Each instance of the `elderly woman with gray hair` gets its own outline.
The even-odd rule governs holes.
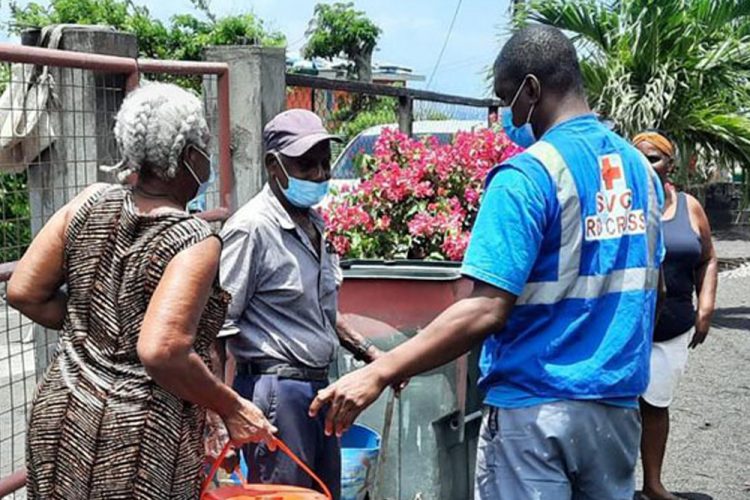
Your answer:
[[[234,442],[269,440],[275,431],[260,411],[213,375],[209,367],[215,337],[222,325],[229,298],[216,281],[222,243],[206,223],[186,213],[186,204],[204,189],[212,171],[206,150],[210,136],[199,98],[173,85],[148,83],[127,96],[118,114],[115,134],[124,159],[115,168],[121,181],[137,173],[133,186],[94,184],[57,212],[38,234],[14,272],[7,291],[9,304],[40,325],[61,331],[57,353],[38,388],[29,421],[27,436],[28,494],[30,498],[67,499],[126,498],[130,499],[197,498],[202,477],[203,439],[207,408],[221,416]]]

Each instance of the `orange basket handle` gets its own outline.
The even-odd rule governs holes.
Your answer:
[[[284,442],[277,438],[273,438],[272,443],[283,452],[313,479],[322,490],[324,494],[329,500],[334,499],[325,483],[298,457],[292,452]],[[220,454],[214,462],[207,477],[204,481],[201,488],[201,497],[206,492],[217,472],[222,462],[226,456],[232,445],[231,441],[225,445]]]

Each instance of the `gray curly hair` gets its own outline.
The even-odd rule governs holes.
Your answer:
[[[145,82],[126,97],[117,115],[114,130],[115,137],[123,158],[121,162],[108,170],[115,171],[119,180],[124,181],[130,174],[139,172],[145,164],[153,174],[164,180],[170,180],[176,176],[179,165],[179,157],[186,146],[193,145],[206,150],[210,139],[210,134],[206,121],[201,100],[195,95],[173,84]]]

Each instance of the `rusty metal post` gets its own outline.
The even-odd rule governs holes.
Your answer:
[[[413,99],[409,96],[400,96],[398,99],[398,120],[399,130],[403,133],[409,136],[412,136],[413,130]]]
[[[219,188],[220,192],[221,206],[227,208],[228,213],[237,208],[233,203],[232,194],[232,190],[234,183],[234,176],[232,167],[231,148],[231,125],[230,102],[230,75],[228,70],[218,75],[217,81],[218,93],[217,97],[218,113],[218,143],[220,178],[220,183]]]
[[[487,123],[489,127],[495,124],[499,119],[499,105],[493,105],[488,107],[488,112]]]
[[[133,71],[128,74],[126,79],[125,88],[126,92],[130,92],[138,87],[140,82],[140,71],[137,66]]]

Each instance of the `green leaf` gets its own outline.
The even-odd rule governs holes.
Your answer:
[[[555,26],[566,31],[578,46],[582,72],[590,102],[597,112],[613,121],[620,133],[628,137],[646,128],[658,127],[665,130],[676,140],[679,150],[690,153],[681,155],[679,168],[687,175],[688,162],[697,156],[699,171],[690,174],[702,179],[708,170],[718,168],[731,170],[750,161],[750,129],[746,114],[750,107],[750,0],[613,0],[604,2],[592,0],[532,0],[516,13],[515,26],[534,22]]]
[[[364,70],[363,65],[370,66],[372,53],[382,32],[380,28],[367,18],[364,12],[355,10],[353,3],[346,3],[339,2],[331,4],[317,4],[314,11],[314,15],[307,30],[307,41],[302,53],[306,58],[320,57],[326,59],[337,57],[347,58],[352,62],[350,76],[359,75]]]

